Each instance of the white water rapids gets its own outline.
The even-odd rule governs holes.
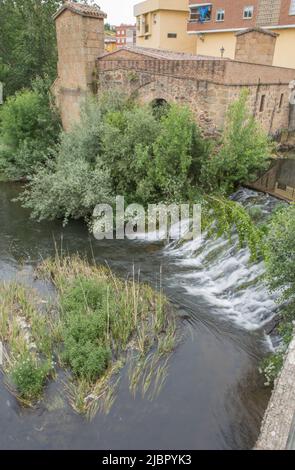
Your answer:
[[[250,262],[250,253],[248,248],[239,249],[238,237],[234,235],[231,242],[223,238],[202,241],[198,239],[183,243],[181,247],[173,242],[166,249],[167,256],[174,257],[174,262],[179,267],[178,274],[174,273],[173,281],[175,286],[181,285],[189,294],[203,298],[206,303],[212,306],[212,312],[230,321],[247,330],[257,330],[262,328],[272,320],[276,313],[278,306],[276,302],[277,295],[269,293],[263,277],[265,270],[263,261],[256,263]],[[267,195],[243,188],[233,196],[234,200],[248,207],[259,207],[262,216],[269,214],[278,203],[276,199]]]

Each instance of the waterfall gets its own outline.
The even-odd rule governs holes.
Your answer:
[[[211,239],[206,239],[189,241],[182,244],[172,243],[165,248],[165,252],[177,266],[173,278],[175,285],[181,285],[188,294],[200,297],[211,306],[211,312],[247,330],[257,330],[266,326],[275,317],[278,307],[276,300],[278,295],[269,293],[264,278],[265,269],[263,261],[251,262],[249,248],[239,248],[238,236],[234,234],[231,241],[225,238]],[[270,214],[279,201],[273,197],[251,190],[242,188],[230,198],[246,207],[259,208],[260,217],[264,217]]]

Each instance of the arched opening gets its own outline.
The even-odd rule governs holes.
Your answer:
[[[160,119],[168,113],[170,106],[168,102],[165,99],[161,98],[155,98],[150,104],[152,108],[153,113],[156,118],[160,120]]]

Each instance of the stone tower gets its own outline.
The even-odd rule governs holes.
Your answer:
[[[237,40],[236,44],[235,59],[243,62],[254,63],[264,65],[272,65],[275,51],[276,42],[278,34],[265,29],[260,28],[252,28],[236,33]]]
[[[56,98],[57,105],[60,111],[63,126],[65,130],[69,130],[71,125],[79,120],[80,108],[82,102],[88,92],[92,92],[95,81],[95,60],[104,53],[104,21],[106,14],[100,10],[99,6],[90,6],[83,4],[69,2],[65,2],[56,13],[54,17],[56,24],[57,43],[58,53],[58,76],[53,86],[53,91]]]

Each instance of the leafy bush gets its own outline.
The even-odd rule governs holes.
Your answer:
[[[33,90],[24,90],[9,98],[7,100],[0,110],[0,167],[5,174],[12,179],[18,179],[27,176],[35,172],[37,166],[45,161],[50,153],[49,149],[53,148],[57,141],[60,128],[59,121],[53,106],[50,104],[50,100],[44,82],[37,80]]]
[[[109,363],[111,355],[110,350],[103,346],[97,344],[90,341],[86,342],[76,341],[71,337],[67,336],[65,339],[65,350],[63,356],[65,363],[69,365],[75,376],[86,379],[88,381],[93,382],[98,379],[105,371]]]
[[[295,242],[294,238],[295,216],[295,205],[291,205],[277,211],[270,222],[268,236],[266,242],[266,263],[268,278],[268,282],[271,290],[280,290],[282,294],[282,299],[295,302]]]
[[[276,353],[271,355],[264,359],[262,363],[260,368],[260,372],[264,374],[266,380],[265,385],[266,386],[272,386],[279,373],[282,367],[284,362],[285,353],[284,351],[280,351]]]
[[[164,200],[183,200],[189,198],[192,184],[196,184],[199,176],[198,172],[204,160],[208,157],[206,141],[201,136],[191,112],[187,107],[172,105],[169,109],[168,113],[161,119],[161,131],[153,147],[155,159],[154,167],[155,169],[155,177]]]
[[[18,394],[25,400],[29,401],[38,399],[42,393],[44,384],[50,370],[50,367],[48,363],[39,364],[31,355],[28,355],[23,357],[18,361],[14,367],[11,372],[11,377],[13,382],[17,389]]]
[[[267,280],[270,290],[280,292],[280,302],[284,302],[280,312],[280,323],[278,329],[280,335],[283,343],[280,350],[266,360],[263,369],[269,384],[275,379],[283,364],[284,356],[286,350],[293,337],[294,331],[295,309],[295,242],[294,238],[295,216],[295,205],[291,205],[284,207],[280,207],[274,214],[268,228],[268,232],[265,243],[265,259],[267,275]]]
[[[101,284],[93,280],[80,277],[74,281],[70,288],[67,288],[61,299],[61,303],[64,319],[63,336],[64,344],[63,359],[77,377],[93,382],[101,376],[107,367],[111,356],[110,350],[107,344],[106,339],[108,332],[107,298],[107,286],[103,283]]]
[[[64,218],[65,222],[70,218],[88,217],[97,203],[112,202],[111,194],[124,196],[128,203],[136,202],[145,205],[151,203],[185,201],[196,201],[200,194],[209,192],[228,193],[239,183],[250,181],[258,171],[263,169],[270,152],[270,145],[267,137],[247,110],[245,92],[230,108],[221,145],[206,140],[201,134],[190,110],[186,107],[175,105],[168,106],[162,116],[155,115],[151,106],[140,107],[122,93],[117,91],[100,96],[99,101],[91,100],[87,102],[83,111],[81,121],[67,134],[63,133],[56,154],[56,163],[48,163],[34,175],[24,194],[20,198],[24,206],[32,210],[32,216],[40,220],[45,219]]]
[[[110,169],[114,191],[117,194],[122,194],[131,202],[141,202],[142,200],[138,193],[137,189],[140,182],[147,177],[153,163],[152,152],[152,146],[160,131],[160,126],[153,114],[150,107],[138,107],[133,105],[131,110],[125,107],[118,111],[106,113],[103,140],[103,148],[102,157],[107,165]],[[141,157],[144,152],[144,158]]]
[[[83,217],[87,217],[98,203],[108,202],[112,202],[110,195],[110,183],[108,171],[98,168],[94,168],[91,164],[81,159],[74,161],[60,162],[48,162],[47,166],[41,168],[31,179],[25,190],[19,198],[23,206],[31,210],[31,216],[40,221],[45,219],[52,220],[56,218],[63,219],[66,224],[69,218],[78,219]]]
[[[205,191],[213,191],[220,190],[228,195],[240,184],[244,184],[255,180],[258,174],[266,169],[268,161],[270,157],[272,148],[270,141],[266,133],[262,130],[247,106],[248,92],[244,91],[240,95],[239,99],[230,105],[227,115],[220,148],[216,150],[203,166],[201,180]]]

